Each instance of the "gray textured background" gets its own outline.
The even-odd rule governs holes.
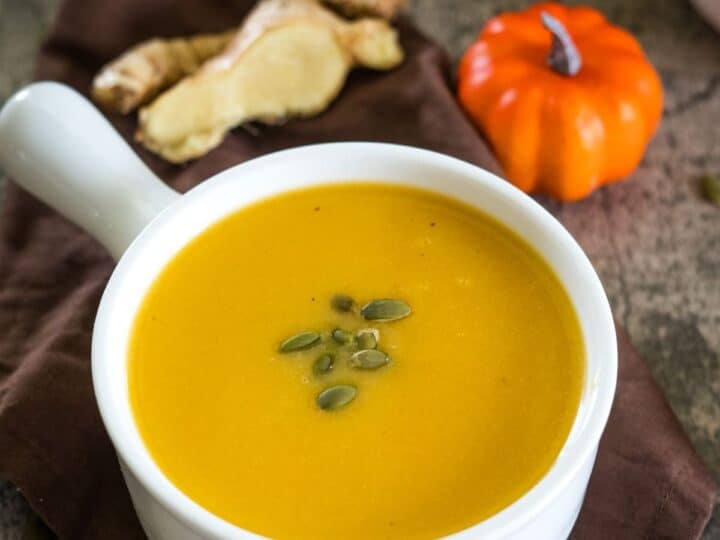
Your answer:
[[[720,172],[720,37],[696,15],[686,0],[591,0],[584,2],[600,7],[610,20],[631,30],[640,40],[664,81],[666,96],[664,120],[643,161],[632,180],[603,189],[580,203],[564,204],[542,201],[568,228],[583,246],[602,278],[617,317],[626,325],[632,340],[650,366],[699,452],[720,480],[720,248],[720,209],[704,201],[699,192],[698,177],[708,171]],[[58,0],[0,0],[0,103],[31,77],[34,54],[50,23]],[[531,3],[527,0],[414,0],[413,12],[420,26],[446,46],[456,60],[488,17],[502,10],[521,8]],[[20,539],[29,511],[14,488],[0,480],[0,539]],[[720,512],[718,508],[703,538],[720,540]],[[3,182],[0,170],[0,201]]]

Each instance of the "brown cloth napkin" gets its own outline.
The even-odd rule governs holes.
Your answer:
[[[10,186],[0,218],[0,476],[16,484],[32,507],[62,539],[130,539],[143,537],[119,471],[115,456],[96,409],[90,378],[89,352],[92,324],[99,298],[114,264],[104,250],[84,233],[16,187]],[[715,484],[636,352],[620,330],[620,376],[618,393],[583,510],[572,538],[579,539],[695,539],[706,524],[715,498]],[[184,167],[172,166],[137,148],[155,172],[176,188],[184,191],[220,170],[266,152],[302,144],[342,140],[367,140],[397,142],[443,151],[497,172],[493,158],[453,101],[446,54],[404,20],[399,25],[407,59],[401,68],[386,74],[364,71],[354,72],[340,97],[327,112],[314,119],[292,121],[281,127],[263,128],[258,136],[237,129],[217,150]],[[65,81],[86,94],[93,74],[101,65],[135,43],[146,38],[222,30],[237,24],[253,3],[248,0],[66,0],[39,59],[38,78]],[[129,140],[134,127],[134,119],[117,117],[110,119]]]

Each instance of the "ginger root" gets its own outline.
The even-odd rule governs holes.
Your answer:
[[[332,7],[347,17],[370,16],[381,17],[387,19],[391,19],[401,10],[407,5],[407,0],[321,0],[326,4]]]
[[[112,62],[103,67],[93,81],[92,94],[95,101],[108,111],[123,114],[127,114],[139,106],[148,102],[160,92],[186,76],[196,72],[202,63],[221,52],[234,35],[234,31],[228,33],[199,35],[188,38],[166,39],[153,39],[137,45]]]
[[[140,111],[140,124],[136,136],[146,147],[172,162],[182,162],[202,155],[219,144],[229,129],[247,122],[279,123],[290,117],[314,115],[324,110],[340,91],[350,69],[355,65],[384,70],[398,65],[404,57],[395,32],[386,21],[379,19],[361,19],[351,22],[342,19],[313,0],[262,0],[249,15],[240,29],[221,54],[209,60],[193,75],[187,77]]]

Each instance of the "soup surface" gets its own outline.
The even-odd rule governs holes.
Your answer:
[[[137,426],[156,463],[177,487],[209,511],[245,529],[274,538],[308,539],[435,538],[466,528],[501,510],[531,488],[553,464],[569,432],[578,407],[584,373],[584,354],[579,325],[566,292],[547,265],[527,244],[497,222],[458,202],[428,192],[383,184],[354,183],[301,190],[266,200],[231,215],[201,234],[169,263],[149,291],[137,316],[129,350],[129,391]],[[280,353],[279,344],[302,330],[319,331],[325,344],[336,326],[351,333],[370,326],[380,333],[378,348],[389,355],[390,362],[374,370],[352,369],[340,350],[329,374],[313,374],[313,364],[324,345],[293,353]],[[330,299],[338,293],[350,295],[361,305],[376,298],[401,299],[413,308],[411,316],[392,322],[365,321],[355,312],[341,313],[331,308]],[[322,410],[315,401],[322,390],[337,384],[351,384],[358,390],[353,401],[335,410]]]

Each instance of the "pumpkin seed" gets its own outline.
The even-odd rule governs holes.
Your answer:
[[[346,313],[351,311],[355,303],[352,297],[348,295],[342,294],[335,294],[331,299],[331,307],[335,310],[342,313]]]
[[[298,351],[311,348],[320,342],[321,337],[320,334],[314,331],[305,331],[307,332],[302,332],[291,337],[284,341],[280,346],[279,351],[285,353]]]
[[[381,351],[373,349],[368,349],[359,351],[353,354],[350,359],[351,368],[367,370],[375,370],[387,364],[390,359],[388,355]]]
[[[707,174],[702,179],[702,185],[703,193],[708,200],[719,206],[720,206],[720,177],[718,176]]]
[[[375,329],[370,328],[368,329],[363,329],[358,331],[355,337],[355,341],[359,349],[376,349],[379,339],[379,332]]]
[[[352,401],[356,397],[357,389],[355,386],[342,384],[342,385],[331,386],[319,393],[316,399],[316,402],[319,408],[323,410],[334,410],[343,407]]]
[[[323,375],[328,373],[333,370],[335,361],[333,355],[329,353],[324,353],[319,356],[315,361],[313,365],[313,371],[315,375]]]
[[[362,307],[360,314],[367,320],[386,321],[398,320],[411,315],[411,309],[409,305],[401,300],[393,299],[381,299],[374,300]]]
[[[337,343],[341,345],[346,344],[350,341],[350,334],[344,330],[340,329],[341,328],[337,328],[331,331],[331,338]]]

